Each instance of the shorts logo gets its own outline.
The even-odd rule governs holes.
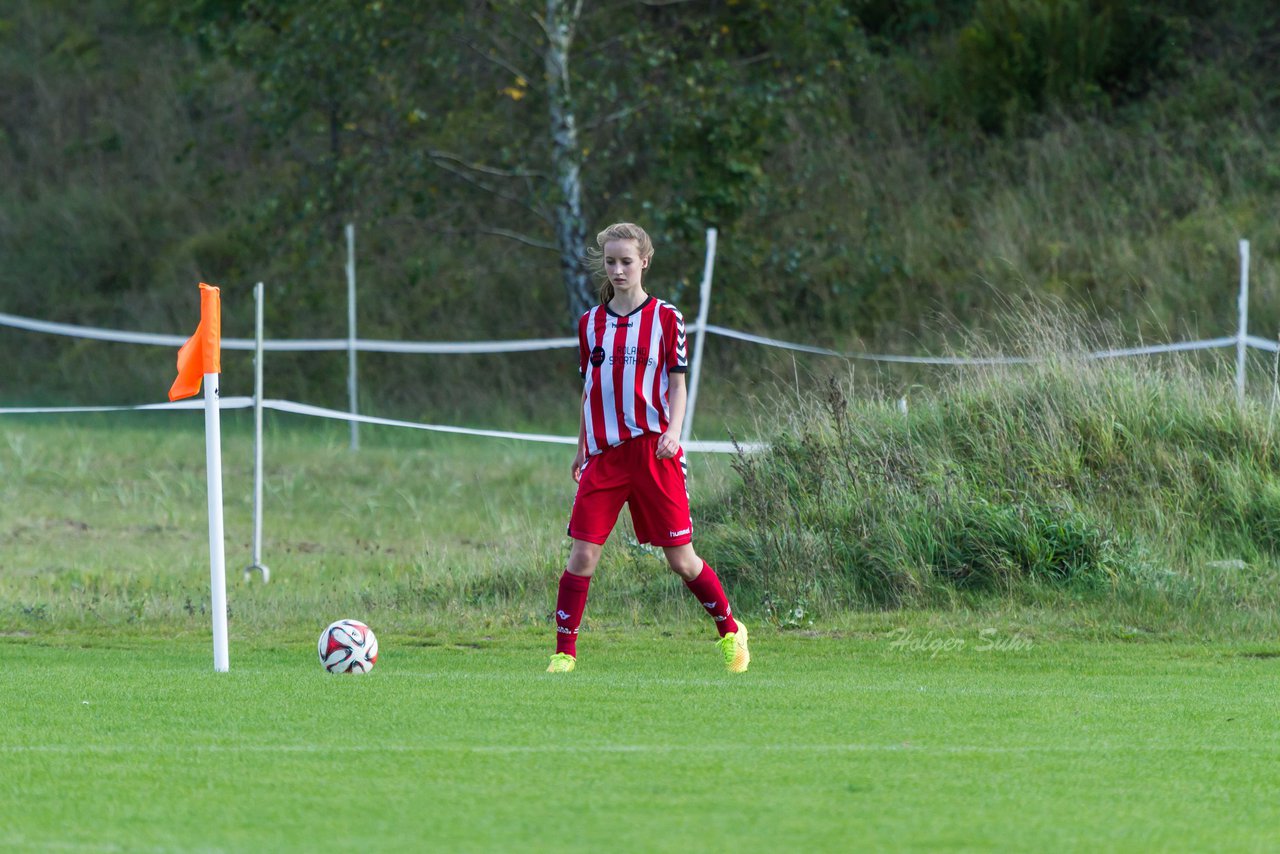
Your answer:
[[[678,531],[669,531],[669,537],[673,538],[683,536],[691,533],[691,528],[686,528]]]
[[[602,346],[595,346],[591,352],[590,361],[594,367],[599,367],[605,362],[605,352]]]

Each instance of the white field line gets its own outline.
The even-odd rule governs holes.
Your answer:
[[[910,742],[901,743],[753,744],[685,744],[516,745],[420,744],[269,744],[176,746],[159,744],[90,745],[86,744],[0,745],[0,753],[16,754],[61,753],[132,754],[228,754],[251,753],[276,754],[345,753],[556,754],[569,753],[594,754],[638,754],[709,753],[725,754],[744,751],[782,753],[913,753],[947,755],[1003,755],[1209,752],[1227,754],[1245,753],[1272,756],[1280,752],[1280,745],[1221,745],[1153,743],[995,746],[991,745],[934,745]]]
[[[0,837],[0,847],[9,850],[20,850],[41,851],[56,850],[110,852],[118,852],[127,850],[117,843],[88,842],[80,842],[21,836],[11,836],[9,837]]]

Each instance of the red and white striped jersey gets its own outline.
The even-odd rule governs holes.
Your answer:
[[[673,305],[650,296],[636,309],[624,317],[616,314],[603,305],[592,308],[579,320],[580,370],[584,379],[584,421],[588,456],[595,455],[610,447],[648,432],[663,434],[669,425],[668,374],[687,372],[687,348],[683,316]]]

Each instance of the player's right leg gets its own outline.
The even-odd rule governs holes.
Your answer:
[[[579,628],[585,609],[591,579],[602,553],[603,545],[584,540],[574,539],[566,569],[560,579],[555,613],[556,625],[556,650],[546,671],[553,673],[572,671],[576,665],[576,642]]]
[[[626,455],[617,448],[607,448],[582,464],[566,532],[573,541],[556,598],[556,651],[547,669],[551,673],[569,673],[577,664],[577,631],[586,607],[586,594],[600,556],[631,490],[631,476],[626,464]]]
[[[630,485],[626,469],[618,465],[617,449],[610,449],[589,459],[582,469],[567,531],[573,542],[569,559],[559,584],[556,609],[556,652],[547,668],[548,672],[571,672],[576,665],[576,640],[586,604],[589,585],[606,541],[627,498]]]

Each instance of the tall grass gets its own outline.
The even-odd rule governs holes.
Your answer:
[[[759,598],[779,602],[784,619],[795,601],[823,609],[949,605],[995,597],[1011,601],[1124,600],[1160,611],[1236,608],[1252,610],[1264,620],[1276,604],[1280,546],[1280,443],[1272,402],[1252,400],[1237,408],[1228,376],[1189,368],[1177,360],[1089,360],[1084,354],[1104,344],[1072,327],[1061,315],[1025,316],[1021,352],[1037,360],[1027,365],[995,365],[959,370],[935,388],[915,390],[904,413],[894,399],[851,399],[846,385],[832,380],[825,393],[776,403],[783,424],[767,453],[739,455],[736,467],[743,482],[720,507],[711,538],[730,579]]]

